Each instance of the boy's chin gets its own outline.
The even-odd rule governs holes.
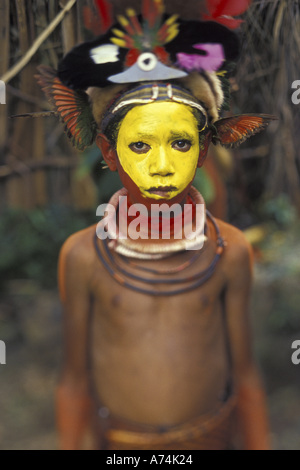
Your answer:
[[[172,194],[172,192],[164,192],[158,191],[154,193],[140,192],[139,202],[147,205],[156,204],[166,204],[170,205],[177,204],[181,204],[185,203],[187,195],[190,189],[190,185],[182,191],[178,193]]]
[[[176,190],[175,186],[169,189],[170,191],[166,190],[162,187],[154,188],[149,191],[144,189],[140,189],[128,176],[121,179],[124,186],[127,189],[130,203],[135,203],[143,204],[147,206],[154,204],[161,204],[165,203],[169,205],[176,203],[180,204],[185,202],[185,200],[192,185],[192,182],[187,185],[182,191]]]

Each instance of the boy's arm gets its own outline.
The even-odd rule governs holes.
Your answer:
[[[263,450],[270,449],[269,428],[267,415],[265,395],[259,374],[253,360],[251,346],[251,329],[249,319],[249,303],[252,275],[252,249],[240,234],[238,245],[228,246],[229,262],[226,270],[228,274],[228,282],[225,297],[225,302],[231,351],[232,355],[234,380],[237,394],[237,409],[239,429],[242,435],[243,445],[246,450]]]
[[[87,372],[87,350],[88,328],[88,318],[90,307],[90,300],[88,290],[88,284],[89,276],[88,263],[84,256],[84,247],[76,242],[77,234],[67,240],[60,253],[58,274],[60,295],[63,306],[64,316],[63,328],[64,360],[62,375],[56,394],[56,415],[59,438],[59,447],[63,450],[74,450],[82,448],[83,439],[88,430],[92,411],[92,403],[89,393],[89,386]]]

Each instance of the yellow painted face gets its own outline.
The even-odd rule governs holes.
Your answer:
[[[137,106],[130,110],[122,121],[118,134],[117,145],[117,152],[120,164],[125,172],[139,189],[143,197],[155,199],[172,199],[184,191],[194,178],[199,155],[199,139],[197,121],[189,106],[173,102],[157,102],[146,105]]]

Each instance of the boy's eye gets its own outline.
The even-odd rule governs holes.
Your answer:
[[[190,141],[183,139],[181,140],[176,140],[176,141],[172,143],[172,148],[173,148],[182,152],[186,152],[190,150],[192,144]]]
[[[139,154],[146,153],[150,150],[151,147],[147,144],[143,142],[139,141],[137,142],[135,142],[129,145],[129,148],[134,152]]]

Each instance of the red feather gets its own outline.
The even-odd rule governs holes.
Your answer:
[[[110,3],[106,0],[94,0],[95,9],[90,8],[90,7],[85,5],[82,10],[83,16],[83,22],[86,29],[90,30],[96,36],[105,33],[113,23],[112,7]]]
[[[142,35],[143,33],[143,31],[141,25],[138,20],[138,19],[134,11],[134,15],[130,15],[129,18],[132,25],[134,29],[136,34]]]
[[[95,36],[99,36],[102,32],[102,28],[101,23],[99,16],[95,14],[89,6],[83,6],[83,11],[82,9],[83,17],[83,23],[86,29],[92,32]]]
[[[66,109],[65,107],[58,107],[58,111],[63,119],[64,117],[69,115],[71,110],[72,111],[75,113],[76,113],[76,109],[75,108],[71,108],[70,110],[70,108]]]
[[[212,131],[209,129],[206,134],[204,139],[200,147],[198,162],[197,166],[200,167],[202,166],[205,159],[206,158],[209,146],[212,140]]]
[[[150,28],[154,27],[154,26],[161,18],[162,9],[163,5],[162,1],[158,0],[157,1],[153,0],[143,0],[142,9],[142,15],[144,20],[148,21],[148,24]]]
[[[250,114],[246,115],[238,115],[218,120],[213,125],[216,131],[213,136],[212,140],[215,144],[219,142],[222,145],[226,147],[233,147],[239,145],[251,136],[261,131],[274,120],[278,120],[276,116],[260,114],[261,115]]]
[[[208,0],[206,2],[208,11],[216,17],[224,15],[235,16],[239,15],[245,12],[248,8],[250,6],[251,0]]]
[[[232,29],[234,29],[238,27],[243,20],[232,18],[245,12],[249,7],[251,3],[251,0],[206,0],[206,13],[202,13],[202,19],[206,21],[213,21],[218,22]]]
[[[38,66],[39,73],[36,77],[47,97],[54,106],[59,115],[61,120],[65,126],[65,131],[72,142],[79,150],[83,150],[94,142],[97,132],[97,126],[95,122],[90,108],[88,95],[84,92],[77,92],[65,86],[56,75],[55,71],[49,67],[45,66]]]
[[[112,26],[113,22],[112,11],[112,7],[109,1],[107,0],[94,0],[94,2],[99,14],[99,16],[101,19],[102,32],[106,31]]]

